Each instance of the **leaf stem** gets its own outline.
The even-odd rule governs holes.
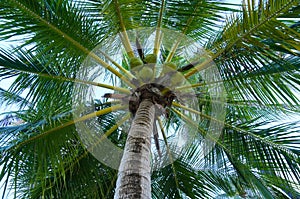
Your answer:
[[[126,29],[123,18],[121,12],[119,2],[118,0],[114,0],[114,4],[116,9],[116,12],[118,16],[120,28],[122,32],[119,35],[121,39],[127,53],[130,58],[131,56],[131,58],[135,56],[128,37]]]
[[[156,31],[155,39],[154,43],[154,47],[153,54],[158,55],[159,49],[160,49],[161,37],[162,37],[161,32],[161,26],[163,17],[163,13],[165,9],[165,0],[162,0],[161,3],[161,5],[158,18],[157,22]]]
[[[184,75],[186,79],[187,78],[191,76],[200,70],[203,70],[205,65],[207,64],[209,67],[209,63],[210,63],[219,56],[227,51],[231,48],[237,43],[254,32],[262,26],[267,23],[273,18],[275,18],[279,15],[282,14],[283,10],[287,9],[290,6],[296,1],[292,0],[283,5],[279,10],[271,14],[263,20],[262,20],[257,24],[250,29],[249,31],[245,31],[245,32],[235,39],[224,48],[222,48],[212,56],[211,60],[207,60],[203,63],[197,66],[195,66],[187,73]]]
[[[166,62],[171,62],[172,59],[175,53],[175,52],[183,38],[185,38],[181,36],[184,35],[185,35],[187,31],[189,26],[192,22],[193,21],[195,12],[196,12],[199,5],[202,4],[202,1],[199,1],[197,5],[195,7],[194,11],[191,15],[187,21],[187,24],[186,24],[184,29],[181,32],[175,43],[173,45],[165,61]]]
[[[95,112],[90,113],[79,118],[77,118],[71,121],[69,121],[61,125],[48,130],[45,132],[39,134],[24,141],[20,143],[15,147],[18,148],[19,148],[24,145],[37,139],[39,139],[48,135],[58,130],[62,129],[66,127],[92,118],[109,113],[116,110],[124,109],[126,106],[118,104]]]
[[[107,63],[94,53],[76,41],[70,36],[53,25],[34,12],[18,1],[16,0],[10,0],[15,2],[15,6],[16,6],[21,10],[22,10],[30,15],[34,18],[37,19],[43,23],[43,24],[51,29],[63,37],[70,42],[76,47],[99,63],[100,64],[105,68],[109,70],[112,73],[121,79],[129,85],[134,87],[134,85],[123,75]]]
[[[163,137],[167,150],[168,157],[171,163],[171,165],[174,177],[175,183],[178,191],[180,189],[179,184],[179,183],[175,167],[173,158],[171,152],[170,148],[168,144],[166,135],[164,130],[162,121],[160,117],[158,117],[158,121],[161,132],[163,136]]]
[[[267,139],[259,136],[255,134],[237,127],[233,126],[230,124],[224,121],[221,121],[208,115],[204,114],[200,112],[185,106],[175,102],[173,102],[173,105],[180,108],[184,109],[190,112],[201,116],[219,123],[224,125],[229,128],[242,133],[250,136],[257,140],[261,141],[266,144],[283,151],[292,154],[292,153],[290,150],[283,147],[275,143],[274,143]],[[178,110],[174,109],[175,112],[179,114],[183,117],[187,117],[179,112]],[[212,140],[215,141],[217,144],[217,141],[216,140]],[[208,136],[208,134],[205,135]]]

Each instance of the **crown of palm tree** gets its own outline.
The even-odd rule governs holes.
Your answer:
[[[177,157],[164,167],[153,171],[151,176],[152,198],[224,198],[228,197],[267,198],[298,198],[300,193],[299,140],[299,122],[272,123],[288,118],[292,114],[299,113],[299,99],[300,33],[299,24],[300,6],[297,0],[273,0],[245,1],[240,4],[231,4],[216,0],[187,1],[121,0],[102,1],[98,0],[71,0],[67,1],[43,0],[1,0],[0,5],[0,39],[8,42],[13,40],[13,46],[0,48],[0,65],[1,83],[7,79],[14,80],[8,90],[0,89],[1,104],[19,106],[18,110],[2,114],[12,116],[22,122],[9,123],[7,117],[0,123],[1,177],[4,198],[11,189],[15,198],[113,198],[118,171],[97,160],[85,144],[76,125],[97,118],[95,128],[117,146],[123,149],[132,117],[124,111],[129,103],[133,116],[140,102],[131,98],[143,96],[138,91],[150,91],[160,111],[155,125],[162,136],[155,139],[164,157],[174,157],[167,153],[173,150]],[[205,49],[210,59],[203,62],[198,58],[190,63],[177,53],[177,36],[171,43],[171,49],[162,48],[164,30],[175,31],[190,38]],[[188,84],[161,87],[163,79],[158,75],[146,81],[149,76],[140,75],[133,69],[132,58],[139,58],[143,66],[154,66],[145,58],[150,54],[156,55],[156,75],[163,70],[164,63],[176,63],[178,68],[169,71],[180,74]],[[178,151],[170,143],[183,123],[197,132],[190,143]],[[83,100],[90,87],[105,89],[105,98],[98,97],[89,103],[83,102],[84,109],[78,114],[74,108],[74,95]],[[222,127],[219,138],[213,140],[214,146],[204,155],[202,148],[212,123],[217,124],[216,128]],[[92,58],[102,69],[86,76],[82,71],[82,63],[86,63],[87,57]],[[213,60],[221,79],[217,81],[207,81],[202,72],[210,67]],[[209,93],[211,87],[218,86],[221,81],[226,91],[226,99],[213,98]],[[191,107],[184,101],[191,96],[185,93],[173,96],[178,90],[191,89],[198,106]],[[223,104],[227,114],[222,121],[212,113],[216,104]],[[154,36],[150,47],[144,45],[147,37],[137,30],[141,27],[147,27]],[[123,49],[121,59],[110,56]],[[154,149],[153,162],[162,160]],[[143,82],[157,83],[143,90]],[[115,91],[119,95],[118,100],[109,101]],[[98,46],[102,46],[101,57],[94,50]],[[109,80],[96,82],[98,75]],[[165,129],[172,129],[169,137]],[[116,34],[120,39],[117,43]]]

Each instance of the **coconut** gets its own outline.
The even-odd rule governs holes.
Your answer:
[[[138,77],[143,81],[148,81],[152,79],[154,75],[153,71],[150,67],[144,66],[138,73]]]
[[[144,65],[143,64],[143,63],[141,59],[137,57],[132,57],[134,58],[131,58],[129,63],[131,68],[132,69],[138,66]]]
[[[165,74],[170,72],[178,70],[177,69],[177,68],[176,64],[169,62],[167,62],[163,64],[162,74]]]
[[[149,54],[145,56],[144,61],[147,63],[156,63],[157,59],[157,56],[154,54]]]

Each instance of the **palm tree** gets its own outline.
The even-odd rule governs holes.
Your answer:
[[[1,104],[18,106],[18,110],[4,113],[22,122],[10,123],[8,116],[1,121],[0,136],[1,149],[0,164],[2,170],[0,176],[5,197],[11,189],[14,198],[114,198],[231,198],[298,198],[300,193],[299,142],[299,122],[281,121],[299,112],[299,47],[300,35],[299,22],[293,18],[299,17],[300,7],[298,0],[273,0],[245,1],[240,4],[230,4],[219,1],[191,1],[115,0],[109,1],[89,0],[85,1],[77,0],[62,1],[48,0],[0,0],[0,39],[7,42],[14,40],[13,46],[0,48],[0,65],[1,81],[14,80],[8,90],[0,90]],[[103,150],[107,143],[116,146],[114,151]],[[124,148],[124,154],[119,166],[122,152]],[[100,88],[102,97],[96,88]]]

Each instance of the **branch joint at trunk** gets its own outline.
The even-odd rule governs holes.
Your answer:
[[[171,106],[173,101],[176,97],[176,96],[173,91],[166,87],[162,85],[155,83],[149,83],[143,85],[139,87],[132,93],[130,98],[129,101],[129,109],[130,111],[133,115],[134,116],[141,102],[146,99],[151,100],[156,106],[156,115],[159,116],[166,113],[166,112],[165,108]]]

